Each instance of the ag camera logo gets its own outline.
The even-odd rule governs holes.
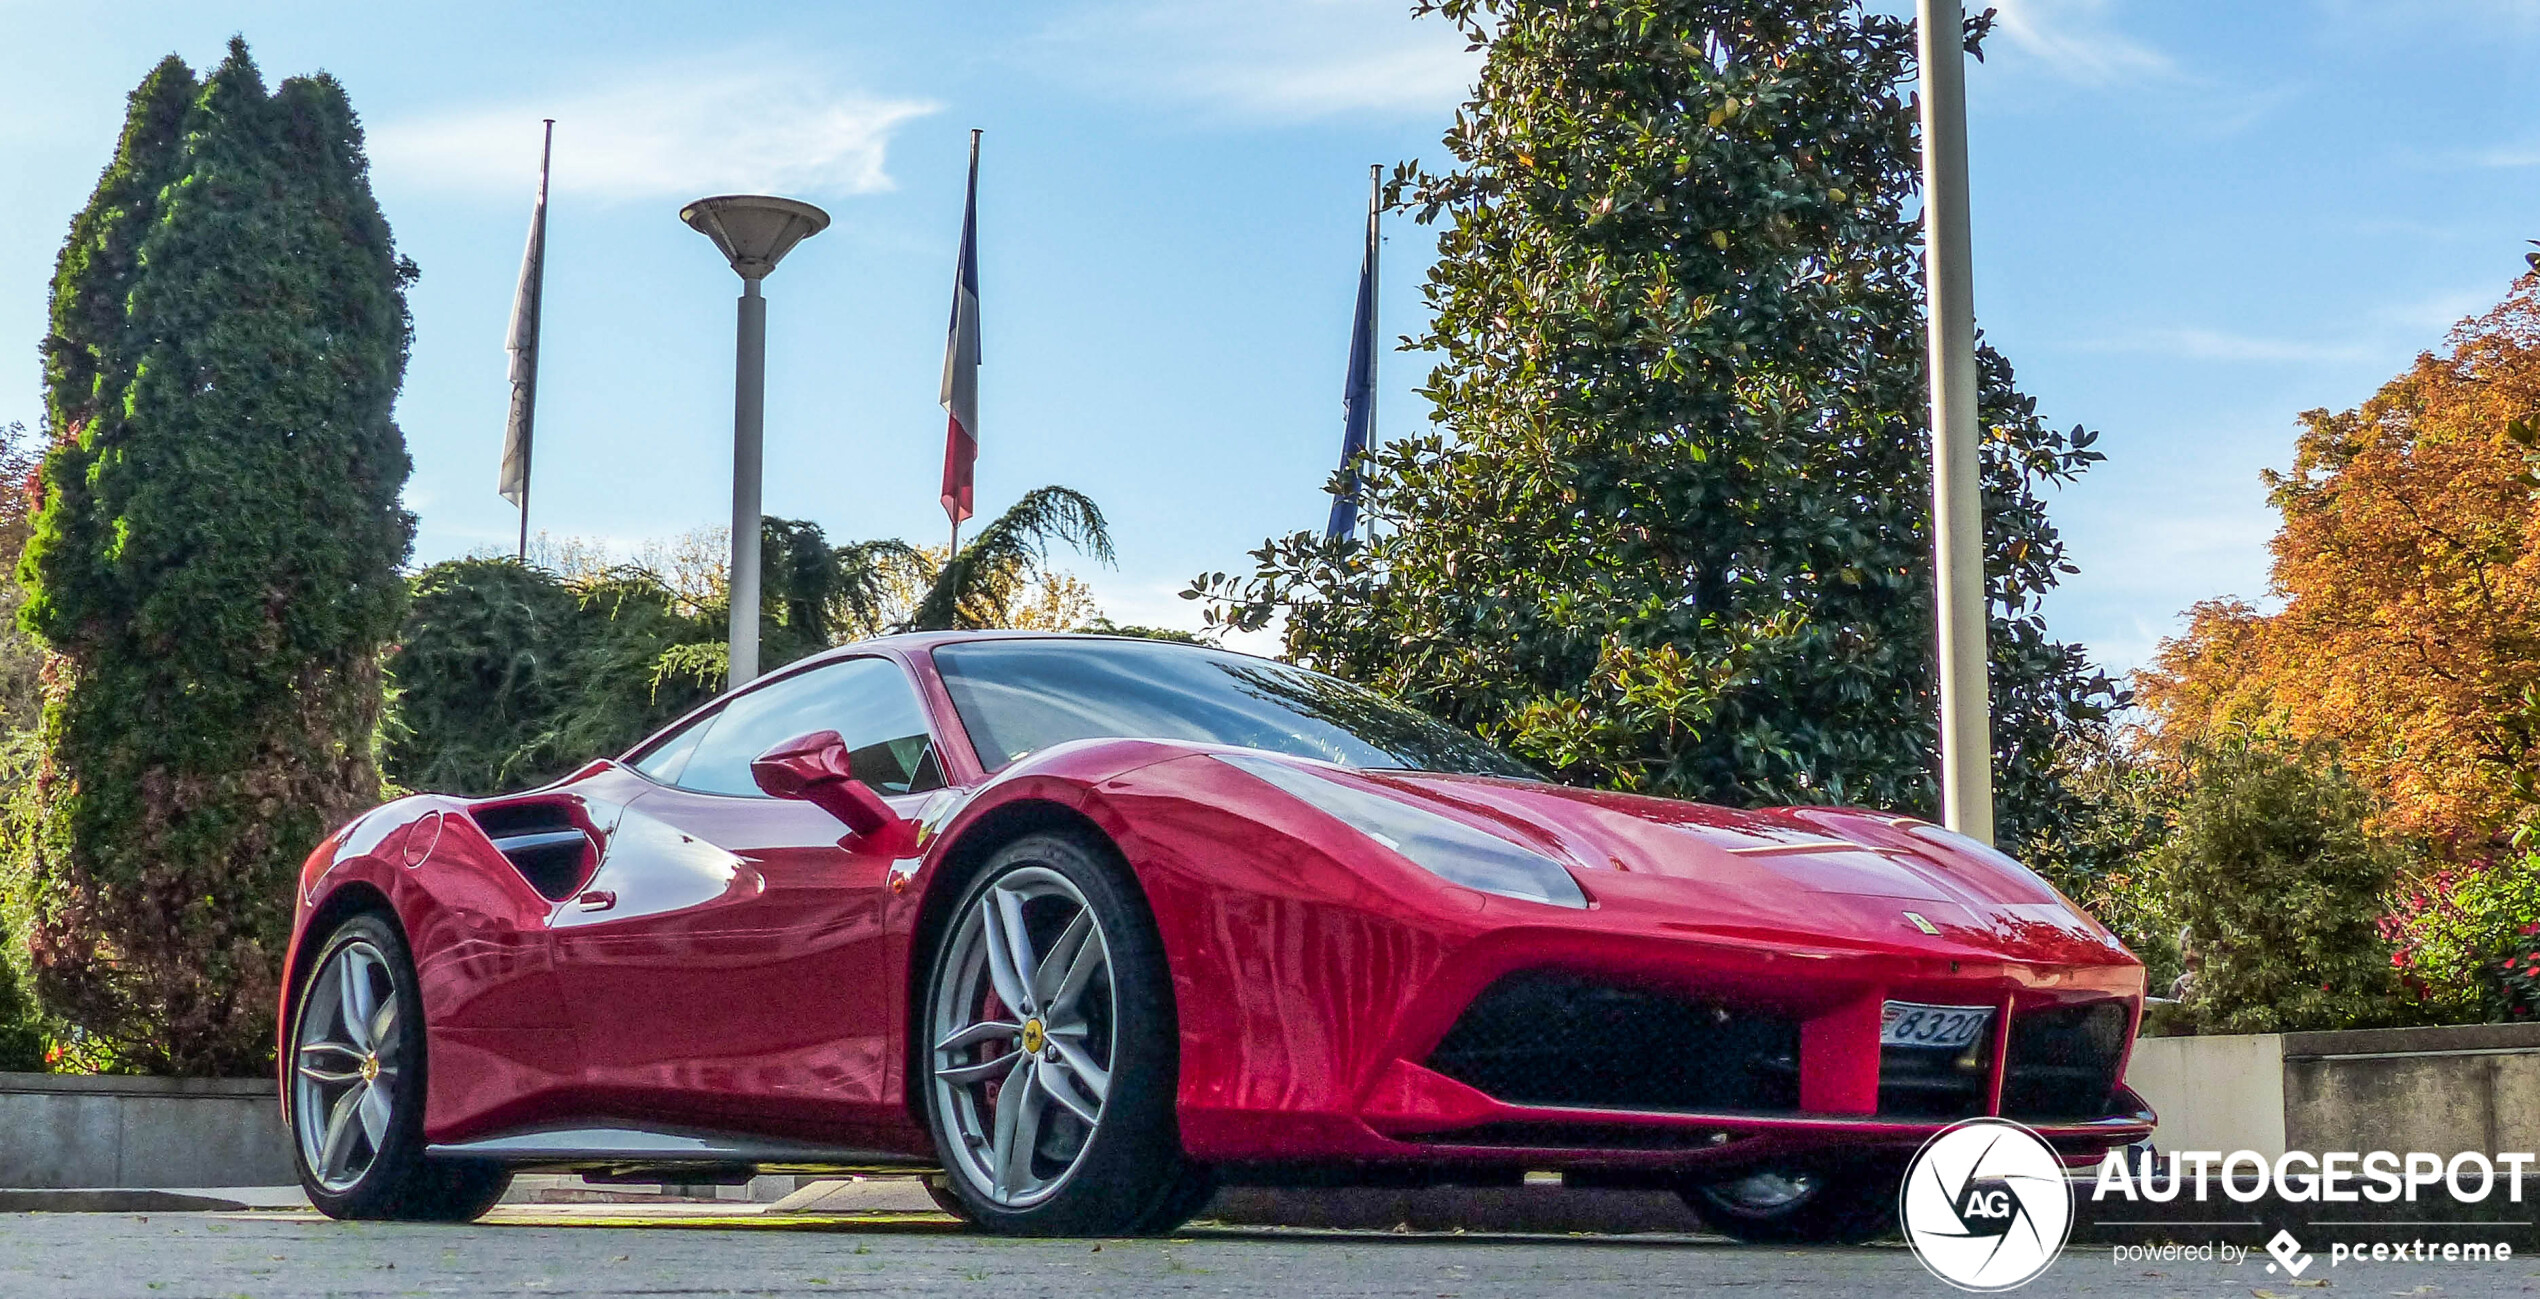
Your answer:
[[[2039,1276],[2055,1259],[2068,1238],[2074,1212],[2072,1196],[2061,1161],[2044,1141],[2023,1125],[1997,1119],[1970,1119],[1944,1129],[1924,1145],[1909,1166],[1899,1199],[1904,1233],[1919,1261],[1940,1280],[1967,1291],[1994,1292],[2016,1288]]]

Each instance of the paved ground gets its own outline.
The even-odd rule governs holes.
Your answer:
[[[463,1228],[335,1224],[305,1214],[0,1214],[0,1295],[12,1299],[99,1296],[223,1297],[469,1295],[731,1295],[950,1294],[1150,1296],[1355,1295],[1406,1297],[1668,1295],[1728,1286],[1759,1294],[1806,1293],[1894,1298],[1953,1296],[1899,1247],[1785,1251],[1693,1238],[1502,1238],[1195,1229],[1185,1238],[1138,1241],[1011,1241],[959,1234],[940,1222],[910,1219],[741,1218],[503,1209],[497,1219]],[[2431,1299],[2540,1290],[2540,1259],[2497,1265],[2385,1264],[2328,1269],[2322,1257],[2300,1284],[2265,1275],[2263,1264],[2114,1265],[2106,1249],[2076,1249],[2020,1294],[2288,1299],[2345,1295]]]

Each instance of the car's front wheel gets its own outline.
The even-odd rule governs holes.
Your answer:
[[[1816,1167],[1761,1168],[1730,1179],[1686,1186],[1682,1197],[1705,1223],[1721,1233],[1746,1242],[1785,1244],[1856,1244],[1875,1239],[1896,1229],[1901,1169],[1883,1163]]]
[[[1194,1209],[1192,1190],[1205,1175],[1183,1157],[1174,1112],[1178,1052],[1172,994],[1161,945],[1135,882],[1112,854],[1071,835],[1035,834],[997,852],[964,893],[935,947],[919,1043],[929,1117],[945,1172],[942,1187],[962,1216],[988,1231],[1033,1235],[1113,1235],[1167,1231]]]
[[[425,1155],[422,1128],[427,1066],[424,1016],[410,955],[396,927],[379,915],[361,914],[344,921],[318,949],[295,996],[283,1088],[299,1177],[314,1207],[335,1218],[465,1222],[480,1216],[498,1200],[510,1182],[509,1172],[495,1166],[430,1159]]]

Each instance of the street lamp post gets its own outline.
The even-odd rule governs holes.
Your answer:
[[[1944,825],[1989,844],[1994,838],[1988,675],[1988,625],[1984,570],[1964,95],[1963,7],[1960,0],[1918,0],[1919,81],[1923,155],[1930,403],[1932,440],[1943,810]]]
[[[758,675],[765,349],[765,303],[760,283],[796,244],[826,228],[831,218],[819,208],[798,201],[768,196],[723,196],[697,200],[680,211],[682,221],[712,239],[744,282],[738,305],[727,685],[738,688]]]

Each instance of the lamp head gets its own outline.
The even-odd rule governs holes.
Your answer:
[[[798,242],[822,231],[831,221],[827,213],[811,204],[772,196],[736,195],[704,198],[689,204],[680,211],[682,221],[712,239],[744,281],[763,279]]]

